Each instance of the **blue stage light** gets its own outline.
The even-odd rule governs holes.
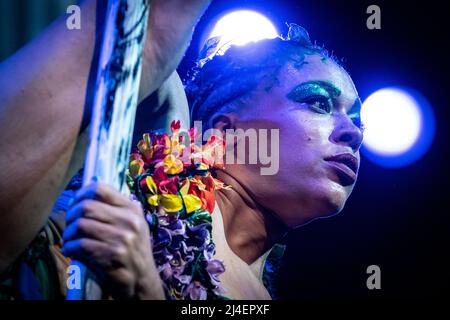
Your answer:
[[[278,37],[278,32],[270,20],[263,15],[257,12],[248,10],[240,10],[238,11],[234,11],[225,15],[219,19],[209,37],[210,38],[219,36],[221,39],[221,44],[225,46],[220,51],[225,51],[231,45],[244,45],[250,42],[255,42],[264,39],[272,39]]]
[[[399,167],[407,165],[419,159],[428,149],[434,137],[435,123],[433,114],[430,105],[423,96],[416,91],[410,89],[393,87],[379,90],[372,94],[364,101],[361,112],[361,117],[366,129],[364,135],[363,152],[369,159],[378,164],[387,167]]]

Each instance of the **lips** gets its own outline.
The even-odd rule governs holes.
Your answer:
[[[353,185],[356,181],[357,173],[359,165],[358,160],[356,157],[349,153],[341,154],[326,158],[325,159],[334,170],[339,178],[339,182],[344,186]]]

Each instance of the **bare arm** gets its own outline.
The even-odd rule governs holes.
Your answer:
[[[5,269],[25,248],[46,221],[52,205],[69,178],[82,165],[87,141],[85,132],[79,136],[88,76],[94,50],[95,28],[95,1],[88,0],[82,3],[82,29],[69,31],[65,26],[64,17],[55,22],[36,39],[0,65],[0,151],[0,271]],[[210,1],[204,0],[183,1],[179,0],[154,0],[152,5],[148,34],[144,51],[140,98],[144,98],[156,90],[175,69],[189,41],[193,26]]]
[[[188,129],[190,120],[189,117],[189,108],[185,92],[180,78],[175,71],[163,84],[159,89],[141,103],[138,108],[135,126],[135,136],[142,138],[142,135],[152,129],[163,129],[170,134],[170,125],[173,120],[180,120],[183,129]]]

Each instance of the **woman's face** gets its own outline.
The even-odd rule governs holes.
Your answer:
[[[317,218],[333,215],[341,211],[355,184],[360,162],[359,150],[363,137],[360,127],[360,111],[361,103],[354,85],[349,75],[339,65],[318,55],[306,56],[306,64],[297,67],[290,63],[284,66],[278,75],[278,82],[270,91],[261,86],[237,113],[234,128],[249,129],[279,129],[279,171],[273,175],[262,175],[260,169],[265,166],[260,164],[226,165],[226,170],[247,189],[258,203],[271,210],[290,227],[295,227]],[[276,150],[269,140],[269,153]]]

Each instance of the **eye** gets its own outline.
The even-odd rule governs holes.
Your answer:
[[[323,96],[314,96],[304,100],[303,102],[309,105],[313,111],[315,111],[324,114],[330,114],[332,109],[332,103],[331,99],[328,98]]]

